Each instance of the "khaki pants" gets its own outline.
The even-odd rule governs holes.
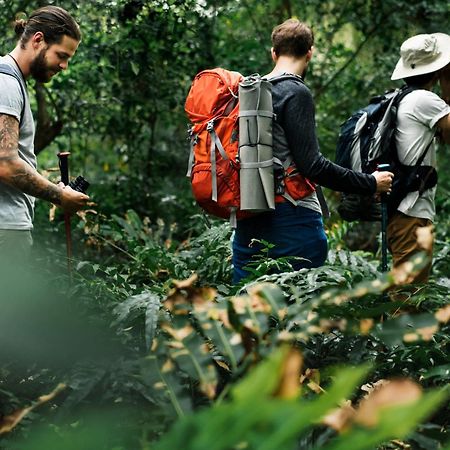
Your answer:
[[[396,267],[409,260],[414,254],[425,250],[418,242],[416,232],[418,228],[428,226],[433,223],[427,219],[416,218],[408,216],[400,212],[396,212],[393,217],[389,219],[387,230],[387,237],[388,247],[393,259],[393,266]],[[413,283],[421,283],[427,281],[431,270],[432,249],[427,251],[430,257],[430,261],[414,278]]]

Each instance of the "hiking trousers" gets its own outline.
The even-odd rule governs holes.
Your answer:
[[[293,259],[289,261],[295,270],[322,266],[327,258],[328,247],[321,214],[311,209],[300,206],[294,206],[289,202],[277,203],[274,211],[260,214],[238,221],[233,240],[233,255],[232,259],[233,267],[233,283],[237,283],[250,274],[246,269],[247,264],[255,260],[255,256],[262,255],[261,250],[265,247],[259,243],[252,243],[252,239],[263,240],[275,246],[268,251],[268,257],[275,259],[282,257],[298,257],[305,258],[305,260],[297,260]]]
[[[414,254],[425,250],[421,246],[417,239],[417,228],[433,225],[429,219],[410,217],[398,211],[389,219],[387,230],[387,238],[388,248],[392,255],[393,263],[393,267],[397,267],[412,258]],[[421,283],[427,281],[431,271],[432,261],[432,250],[427,250],[430,261],[414,278],[412,283]]]

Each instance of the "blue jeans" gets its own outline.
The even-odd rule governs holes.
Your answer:
[[[276,208],[274,212],[260,214],[250,218],[239,220],[236,229],[233,242],[233,283],[237,283],[250,274],[244,268],[263,247],[259,244],[254,244],[250,247],[252,239],[264,240],[275,245],[269,251],[268,256],[275,259],[281,257],[301,257],[307,260],[294,260],[290,261],[294,269],[318,267],[324,264],[328,250],[327,239],[325,234],[321,215],[317,212],[301,206],[295,206],[288,202],[276,204]]]

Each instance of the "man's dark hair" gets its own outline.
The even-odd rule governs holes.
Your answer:
[[[69,36],[77,41],[81,41],[81,34],[79,26],[70,14],[62,8],[55,6],[46,6],[33,11],[28,19],[16,19],[15,24],[15,34],[19,37],[21,47],[25,49],[25,45],[36,32],[42,32],[46,43],[50,45],[60,43],[65,35]]]
[[[405,83],[409,86],[420,87],[426,86],[428,84],[437,76],[437,72],[436,71],[430,73],[408,77],[403,79]]]
[[[272,46],[276,55],[279,56],[283,55],[287,56],[300,57],[305,55],[310,50],[314,43],[314,37],[313,32],[310,27],[296,19],[289,19],[284,22],[273,29],[271,37],[272,41]]]

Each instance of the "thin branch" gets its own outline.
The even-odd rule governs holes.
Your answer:
[[[320,88],[315,94],[316,99],[320,97],[320,96],[346,69],[356,58],[363,48],[367,43],[375,32],[377,28],[375,26],[370,32],[370,33],[365,35],[365,39],[361,42],[355,51],[351,56],[340,69],[331,76]]]

